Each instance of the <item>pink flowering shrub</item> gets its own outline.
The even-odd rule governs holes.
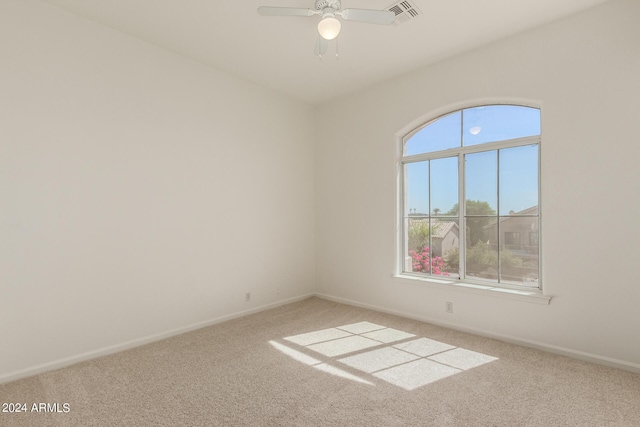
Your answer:
[[[429,247],[425,247],[422,251],[417,251],[412,249],[408,251],[409,254],[412,259],[412,270],[418,272],[430,273],[436,275],[449,276],[449,273],[445,269],[444,259],[438,256],[431,258],[430,255]]]

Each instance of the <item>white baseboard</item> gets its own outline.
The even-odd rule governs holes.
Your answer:
[[[536,349],[571,358],[606,366],[625,370],[637,373],[640,373],[640,364],[576,350],[548,344],[505,335],[492,333],[478,329],[471,328],[422,316],[407,314],[407,313],[343,298],[321,293],[315,293],[316,297],[344,304],[390,314],[456,330],[530,348]]]
[[[190,325],[136,339],[119,344],[94,350],[80,354],[60,359],[6,374],[0,376],[0,384],[6,383],[42,373],[51,371],[81,362],[119,352],[188,332],[241,317],[278,307],[284,305],[303,300],[315,295],[311,293],[303,295],[237,312]]]

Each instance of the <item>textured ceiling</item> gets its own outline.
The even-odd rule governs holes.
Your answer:
[[[311,104],[318,104],[399,75],[450,56],[546,23],[607,1],[605,0],[412,0],[422,15],[396,26],[382,26],[350,21],[343,23],[339,41],[339,61],[335,57],[335,43],[331,43],[327,54],[320,60],[314,54],[318,16],[308,17],[262,17],[255,10],[262,5],[287,7],[314,8],[314,0],[42,0],[71,12],[242,78],[274,89]],[[342,8],[385,9],[398,0],[342,0]]]

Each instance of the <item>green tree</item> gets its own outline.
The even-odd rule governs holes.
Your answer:
[[[472,200],[468,199],[466,202],[466,215],[496,215],[496,211],[491,207],[489,203],[485,201],[476,200]],[[459,208],[459,204],[455,203],[451,209],[442,216],[454,216],[458,215]]]
[[[430,245],[429,241],[431,230],[427,219],[421,219],[415,220],[410,220],[408,231],[408,249],[417,251],[418,252],[422,252],[424,248]],[[433,231],[436,231],[440,224],[432,224]]]
[[[450,250],[445,254],[444,259],[444,263],[446,271],[459,271],[459,250],[458,246],[456,246]]]
[[[488,202],[477,200],[465,200],[466,209],[465,213],[467,217],[466,225],[467,231],[467,247],[470,247],[479,242],[486,242],[488,239],[488,232],[484,227],[491,222],[496,220],[496,211],[492,208]],[[454,216],[458,215],[459,209],[458,203],[456,203],[448,212],[443,215],[448,216]]]
[[[410,220],[408,232],[408,247],[409,249],[421,252],[425,247],[429,246],[429,242],[430,230],[428,221],[424,220]]]

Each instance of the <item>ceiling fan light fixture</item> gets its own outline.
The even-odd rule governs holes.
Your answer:
[[[341,24],[339,20],[333,17],[324,17],[318,24],[318,31],[321,37],[327,40],[332,40],[336,38],[339,34],[341,29]]]

